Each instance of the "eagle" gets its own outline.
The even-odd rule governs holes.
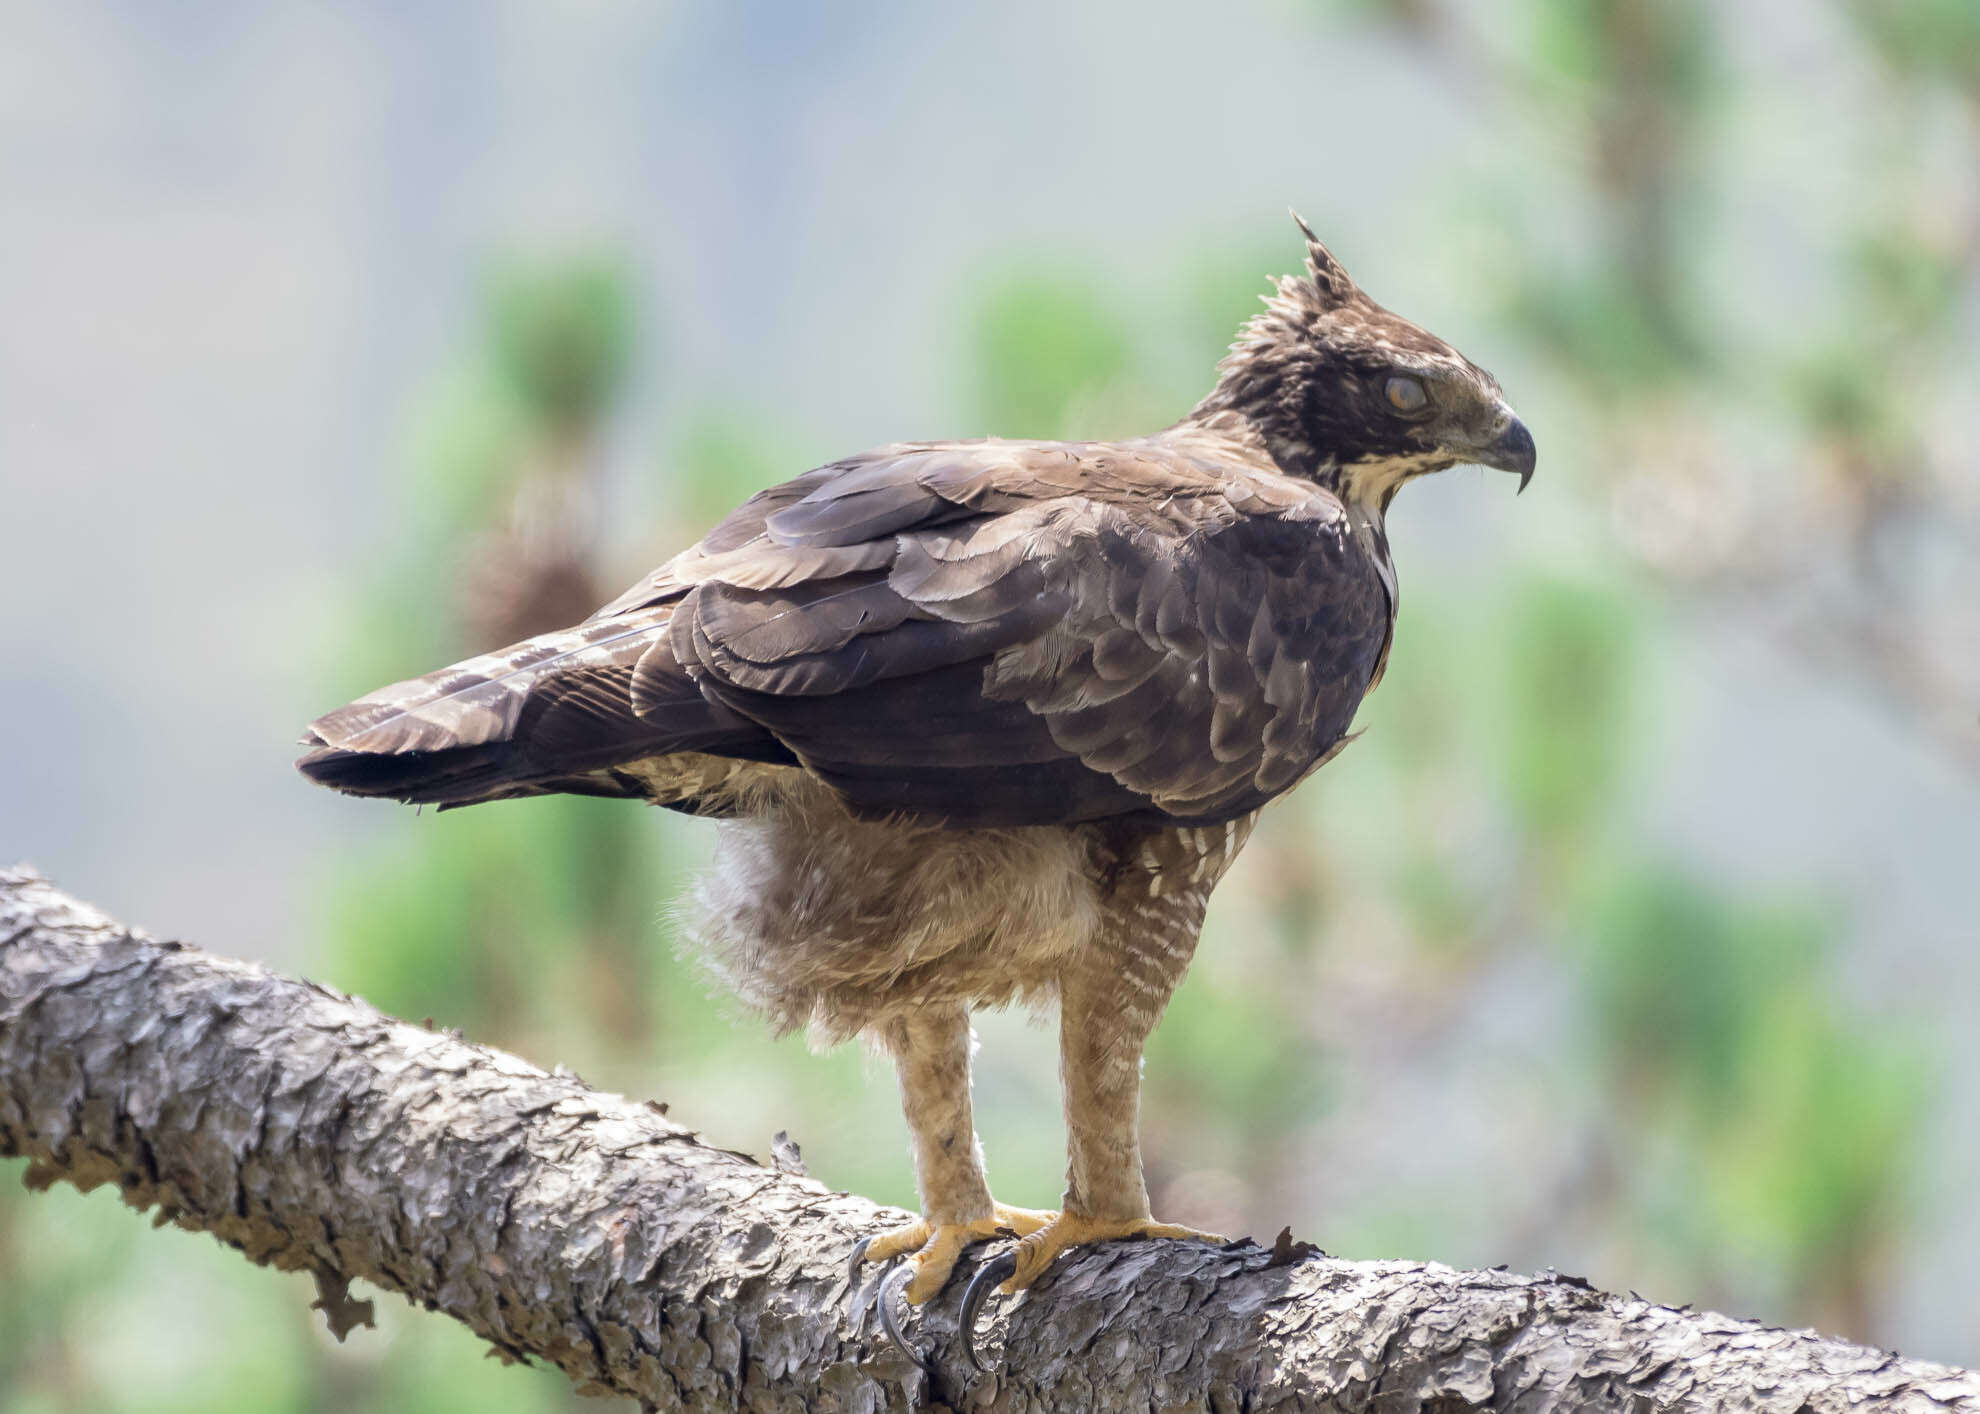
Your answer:
[[[894,1297],[921,1304],[944,1287],[966,1246],[1006,1234],[1017,1241],[980,1270],[965,1302],[967,1333],[986,1277],[1022,1291],[1069,1248],[1119,1238],[1221,1239],[1153,1219],[1144,1181],[1137,1117],[1143,1047],[1192,959],[1209,898],[1267,806],[1335,755],[1388,657],[1398,598],[1384,516],[1402,484],[1463,462],[1532,477],[1536,445],[1494,378],[1443,341],[1373,301],[1304,223],[1306,274],[1280,278],[1221,363],[1211,392],[1171,428],[1118,443],[990,439],[892,444],[823,466],[756,494],[697,542],[580,623],[373,692],[313,722],[299,769],[343,793],[450,807],[560,792],[643,800],[715,820],[716,852],[682,909],[689,931],[727,982],[780,1030],[875,1041],[895,1062],[922,1203],[919,1219],[861,1243],[851,1263],[904,1259],[888,1277]],[[971,1009],[1058,1003],[1068,1175],[1058,1212],[1017,1209],[993,1199],[971,1115]]]

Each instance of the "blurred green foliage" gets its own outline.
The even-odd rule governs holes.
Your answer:
[[[1847,9],[1881,57],[1894,68],[1911,77],[1942,81],[1969,93],[1980,92],[1980,9],[1963,0],[1851,0]]]
[[[1128,332],[1097,295],[1092,280],[1022,273],[997,286],[997,296],[983,302],[976,318],[977,375],[974,381],[982,400],[984,420],[1009,429],[999,434],[1017,437],[1067,436],[1068,411],[1129,372],[1131,353]]]
[[[1539,848],[1552,853],[1597,845],[1597,833],[1616,792],[1633,732],[1631,668],[1638,654],[1631,640],[1628,612],[1620,597],[1603,585],[1544,582],[1525,585],[1515,599],[1511,625],[1501,644],[1502,679],[1517,727],[1503,743],[1497,762],[1518,827]]]
[[[623,271],[612,261],[587,261],[546,269],[514,264],[499,271],[493,282],[491,332],[494,359],[514,396],[549,431],[590,427],[605,416],[618,389],[631,346],[632,316]]]
[[[1900,1217],[1905,1153],[1926,1101],[1927,1052],[1918,1040],[1876,1031],[1839,1004],[1828,963],[1833,930],[1810,906],[1757,905],[1726,897],[1675,871],[1645,870],[1615,880],[1596,908],[1584,955],[1593,1019],[1616,1104],[1609,1137],[1616,1164],[1647,1192],[1664,1191],[1662,1238],[1679,1244],[1707,1291],[1798,1306],[1827,1323],[1863,1321],[1878,1263]]]

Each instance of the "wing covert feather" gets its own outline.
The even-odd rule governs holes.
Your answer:
[[[617,603],[619,614],[669,602],[672,620],[631,670],[630,703],[644,715],[691,687],[710,703],[760,726],[863,811],[911,809],[962,824],[1040,824],[1124,813],[1204,823],[1243,815],[1305,775],[1343,736],[1387,642],[1391,608],[1379,575],[1331,494],[1281,475],[1242,448],[1169,445],[1160,438],[1115,446],[991,442],[888,447],[763,493]]]

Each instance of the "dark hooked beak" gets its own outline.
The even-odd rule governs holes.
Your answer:
[[[1532,434],[1517,416],[1510,416],[1496,439],[1479,449],[1472,458],[1476,463],[1515,473],[1520,477],[1519,491],[1523,491],[1533,475],[1536,462],[1536,449]]]

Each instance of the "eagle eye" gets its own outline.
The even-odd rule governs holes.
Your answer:
[[[1403,415],[1415,415],[1425,410],[1429,402],[1427,390],[1421,381],[1412,377],[1397,375],[1389,378],[1385,385],[1385,395],[1392,408]]]

